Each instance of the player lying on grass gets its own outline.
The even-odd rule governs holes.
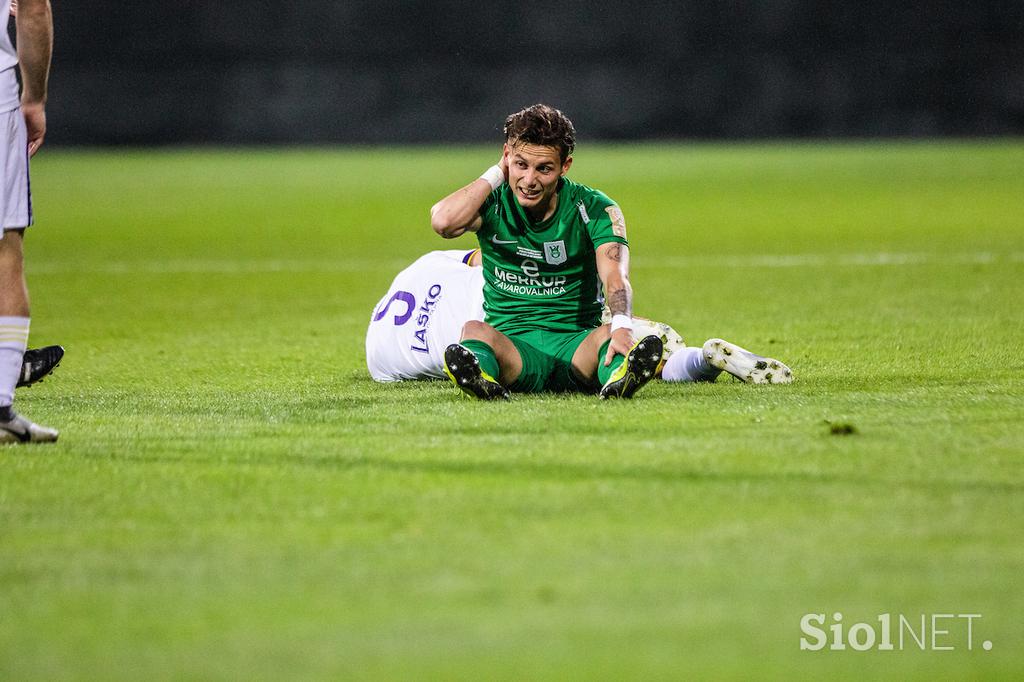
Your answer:
[[[481,268],[479,251],[449,250],[428,253],[400,272],[373,311],[366,337],[366,361],[371,377],[380,382],[444,378],[444,351],[459,339],[466,324],[484,319],[483,298],[484,276]],[[687,347],[679,334],[670,325],[641,318],[633,318],[634,334],[641,336],[655,335],[664,343],[664,358],[655,371],[655,376],[674,382],[714,381],[722,371],[748,383],[788,383],[793,380],[789,368],[777,360],[761,357],[721,339],[710,339],[701,347]]]
[[[466,393],[482,399],[508,399],[510,390],[521,392],[558,391],[598,392],[601,398],[629,398],[653,376],[663,351],[661,339],[652,335],[634,341],[631,320],[632,292],[629,280],[629,255],[624,218],[618,206],[603,193],[567,179],[575,143],[575,130],[570,120],[558,110],[540,103],[509,116],[505,121],[503,150],[499,162],[481,176],[437,202],[431,209],[431,225],[439,235],[450,239],[471,231],[477,234],[484,268],[484,321],[470,320],[463,328],[462,341],[445,348],[445,373]],[[613,316],[611,325],[601,324],[601,289]]]

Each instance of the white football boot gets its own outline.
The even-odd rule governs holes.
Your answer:
[[[777,360],[757,355],[725,340],[716,338],[705,342],[702,349],[705,360],[711,365],[728,373],[746,383],[761,384],[786,384],[792,382],[793,376],[789,367]]]
[[[633,335],[636,340],[651,335],[657,336],[662,341],[663,349],[662,359],[656,370],[656,374],[660,375],[661,371],[669,357],[675,352],[686,347],[686,343],[678,332],[667,324],[639,317],[633,317]]]
[[[0,421],[0,444],[39,442],[55,442],[59,434],[57,430],[36,424],[22,416],[11,412],[11,419],[6,421]]]

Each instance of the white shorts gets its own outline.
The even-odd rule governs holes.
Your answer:
[[[0,169],[3,173],[0,177],[0,213],[3,230],[27,227],[33,223],[30,187],[27,136],[25,121],[19,108],[0,114]]]

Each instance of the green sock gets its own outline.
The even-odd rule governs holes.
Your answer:
[[[601,347],[598,354],[598,365],[597,372],[600,383],[604,385],[615,371],[621,366],[625,359],[625,356],[618,354],[614,355],[610,365],[606,367],[604,364],[604,358],[612,339],[608,339]]]
[[[500,368],[493,349],[489,345],[482,341],[476,340],[465,340],[460,343],[472,352],[477,358],[480,364],[481,370],[496,380],[497,380],[500,373]]]

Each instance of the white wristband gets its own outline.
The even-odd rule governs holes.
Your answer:
[[[622,314],[616,314],[612,316],[611,323],[611,331],[613,332],[619,329],[627,329],[631,331],[633,330],[633,322],[630,316]]]
[[[493,190],[494,190],[501,186],[505,181],[505,176],[504,172],[499,165],[494,165],[486,170],[479,178],[488,182]]]

